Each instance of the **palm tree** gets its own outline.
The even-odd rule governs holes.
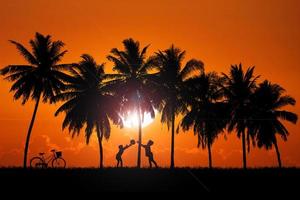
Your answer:
[[[189,60],[182,68],[182,63],[185,55],[185,51],[182,51],[172,45],[170,48],[163,51],[157,51],[156,55],[159,67],[159,71],[160,85],[161,85],[158,89],[158,93],[165,95],[161,96],[160,103],[158,107],[159,110],[162,114],[161,118],[161,122],[167,124],[168,130],[171,125],[171,157],[170,168],[174,168],[174,151],[175,129],[175,118],[178,114],[183,113],[187,111],[187,107],[183,99],[181,94],[183,90],[183,84],[186,79],[197,70],[203,71],[204,65],[201,61],[193,59]]]
[[[114,124],[122,125],[116,109],[118,105],[113,95],[105,87],[104,78],[105,80],[104,65],[98,65],[90,55],[84,54],[81,56],[82,60],[77,66],[70,69],[69,71],[73,78],[69,82],[67,91],[58,95],[53,98],[53,101],[65,101],[56,112],[55,116],[64,111],[65,115],[62,127],[64,128],[68,127],[70,133],[71,131],[73,136],[79,134],[81,129],[85,126],[85,131],[86,143],[88,144],[94,129],[96,130],[99,147],[100,162],[99,166],[103,169],[103,151],[102,142],[103,136],[107,139],[109,139],[111,129],[109,119],[113,120]]]
[[[230,132],[236,129],[238,138],[242,137],[243,164],[243,168],[245,169],[247,168],[246,153],[246,133],[249,121],[251,118],[251,97],[256,87],[256,81],[259,76],[255,77],[254,74],[254,67],[249,67],[245,73],[240,63],[239,65],[235,65],[231,66],[229,75],[223,74],[225,79],[224,90],[225,95],[231,110],[231,118],[228,129]],[[247,134],[248,149],[249,151],[249,143],[250,139],[249,134]]]
[[[226,127],[228,120],[229,116],[227,106],[222,100],[223,95],[222,91],[220,87],[223,81],[216,73],[212,72],[207,74],[203,73],[199,77],[188,79],[186,82],[186,95],[188,104],[190,109],[184,116],[180,124],[184,131],[186,131],[192,128],[195,135],[197,135],[198,141],[198,147],[202,146],[203,149],[207,147],[208,151],[208,158],[209,168],[212,168],[212,159],[211,148],[214,141],[217,137]]]
[[[250,122],[249,130],[255,137],[259,148],[264,147],[267,149],[271,149],[274,144],[278,161],[278,166],[281,167],[282,165],[281,161],[280,154],[277,142],[276,134],[279,134],[285,142],[289,133],[287,129],[281,122],[282,119],[289,122],[296,123],[298,118],[296,114],[282,109],[285,106],[290,105],[294,106],[296,103],[295,99],[287,95],[283,95],[285,91],[282,87],[276,84],[273,84],[268,81],[264,81],[263,83],[259,84],[259,86],[256,90],[253,96],[253,121]]]
[[[152,118],[156,117],[155,116],[155,112],[153,107],[150,93],[152,92],[153,81],[151,81],[153,75],[148,73],[155,65],[155,59],[152,57],[146,58],[147,50],[149,46],[144,47],[141,51],[139,42],[130,38],[123,40],[124,50],[120,50],[116,48],[112,49],[109,56],[107,56],[108,60],[114,63],[113,70],[119,73],[109,76],[113,79],[109,83],[113,90],[118,94],[121,104],[121,108],[120,113],[126,118],[129,112],[136,112],[138,117],[138,144],[137,167],[140,168],[141,164],[141,155],[142,133],[142,124],[144,113],[150,113]]]
[[[64,44],[62,41],[52,41],[50,35],[45,36],[37,32],[34,39],[29,42],[31,46],[32,52],[28,50],[21,44],[15,41],[10,40],[11,43],[14,44],[19,52],[25,59],[29,63],[26,65],[10,65],[0,70],[1,75],[5,76],[6,80],[13,82],[10,92],[14,92],[14,100],[22,99],[23,106],[29,99],[35,100],[35,106],[28,130],[25,144],[24,155],[24,169],[27,165],[27,156],[31,134],[40,101],[41,98],[44,103],[50,101],[51,104],[51,98],[65,89],[64,81],[68,79],[68,76],[62,70],[69,67],[69,64],[58,64],[67,51],[61,51]]]

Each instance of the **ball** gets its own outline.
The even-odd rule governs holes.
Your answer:
[[[131,139],[133,140],[130,140],[130,144],[133,145],[135,144],[135,140]]]

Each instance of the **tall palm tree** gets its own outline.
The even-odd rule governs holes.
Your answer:
[[[111,53],[107,58],[114,63],[113,70],[119,73],[111,76],[113,79],[110,84],[114,89],[117,93],[121,102],[121,113],[126,117],[129,111],[137,113],[138,119],[138,139],[139,143],[138,144],[137,167],[140,168],[141,164],[141,155],[142,133],[142,124],[144,113],[148,111],[154,119],[155,114],[150,95],[151,85],[152,85],[150,80],[151,74],[147,73],[155,66],[155,59],[152,57],[146,58],[146,53],[149,46],[140,49],[140,45],[138,41],[134,41],[134,40],[130,38],[123,40],[124,50],[120,50],[116,48],[113,48],[110,53]]]
[[[81,129],[85,126],[85,131],[86,143],[88,144],[94,130],[96,130],[97,137],[99,145],[99,150],[100,160],[99,164],[100,168],[103,168],[103,149],[102,144],[103,136],[109,140],[111,127],[109,120],[110,118],[116,124],[122,125],[120,118],[116,109],[118,105],[113,95],[105,87],[105,81],[104,64],[98,65],[90,55],[84,54],[81,56],[82,60],[77,66],[70,69],[69,71],[72,77],[67,86],[68,90],[54,97],[52,101],[65,101],[56,112],[55,116],[64,111],[65,115],[62,127],[64,128],[68,127],[70,133],[71,131],[73,136],[79,134]]]
[[[179,114],[187,111],[187,107],[182,97],[183,85],[184,81],[189,78],[191,74],[195,73],[195,70],[199,70],[202,72],[204,68],[204,65],[201,61],[194,59],[189,60],[183,67],[183,60],[185,55],[185,51],[182,51],[172,45],[170,48],[163,51],[157,51],[156,55],[159,68],[160,87],[158,89],[158,93],[162,94],[160,103],[158,107],[159,110],[162,114],[161,118],[161,122],[167,124],[168,130],[171,125],[171,151],[170,168],[174,168],[175,165],[174,160],[175,121],[175,117]]]
[[[289,133],[287,129],[281,122],[281,120],[291,122],[295,124],[298,118],[296,114],[289,111],[283,110],[283,107],[290,105],[294,106],[296,103],[295,99],[290,96],[284,94],[285,90],[280,86],[276,84],[273,84],[268,81],[264,81],[263,83],[259,84],[259,86],[256,90],[253,96],[253,121],[250,122],[249,130],[254,135],[259,148],[264,147],[267,149],[271,149],[274,144],[278,161],[278,166],[281,167],[282,165],[276,135],[279,134],[285,142]]]
[[[198,147],[202,146],[203,149],[207,147],[208,151],[208,158],[209,168],[212,168],[212,159],[211,148],[214,141],[217,137],[226,127],[229,117],[227,105],[222,100],[223,95],[222,91],[220,87],[223,81],[216,73],[212,72],[207,74],[203,73],[198,77],[190,79],[186,81],[186,95],[188,104],[190,108],[188,112],[184,116],[180,124],[184,131],[186,131],[192,128],[195,135],[197,135],[198,141]]]
[[[14,99],[22,99],[23,106],[29,99],[35,100],[35,106],[28,130],[24,150],[24,160],[23,165],[25,169],[27,165],[27,157],[30,139],[31,134],[40,101],[41,98],[44,103],[50,101],[51,104],[51,98],[65,89],[64,81],[68,80],[68,76],[62,70],[69,67],[69,64],[58,64],[67,51],[62,51],[64,44],[62,41],[52,41],[51,36],[47,35],[45,36],[37,32],[34,39],[29,41],[32,51],[31,52],[18,42],[10,40],[11,43],[15,45],[20,54],[24,57],[28,64],[24,64],[10,65],[0,70],[1,75],[5,76],[6,80],[13,82],[10,92],[14,92]]]
[[[251,97],[256,87],[256,81],[259,76],[254,77],[254,67],[248,68],[245,73],[241,64],[237,65],[233,65],[230,70],[229,75],[223,74],[225,79],[224,90],[225,95],[231,110],[231,118],[228,129],[230,132],[236,129],[238,138],[242,137],[243,164],[243,168],[245,169],[247,168],[246,153],[246,133],[249,121],[251,118]],[[247,133],[247,137],[248,147],[249,147],[250,136]]]

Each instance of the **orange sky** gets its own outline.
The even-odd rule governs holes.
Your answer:
[[[196,58],[204,61],[207,71],[228,72],[230,65],[242,62],[244,66],[256,65],[256,74],[262,74],[261,80],[265,78],[282,85],[296,100],[300,99],[299,85],[300,41],[300,1],[296,0],[184,0],[154,0],[150,1],[130,0],[112,0],[108,1],[94,0],[0,0],[0,66],[5,66],[9,64],[23,64],[24,60],[7,40],[12,39],[28,45],[28,40],[32,38],[36,31],[46,34],[51,34],[53,38],[64,41],[69,52],[62,61],[66,63],[77,61],[82,53],[88,53],[95,57],[98,62],[107,62],[106,69],[107,73],[111,71],[111,64],[105,58],[111,48],[116,47],[120,48],[122,39],[130,37],[140,41],[142,45],[151,44],[149,53],[169,47],[173,43],[177,46],[187,51],[187,59]],[[69,166],[98,166],[98,147],[96,138],[92,138],[90,145],[86,147],[83,135],[73,139],[65,132],[61,131],[62,116],[55,118],[53,114],[58,105],[41,105],[38,113],[31,140],[30,157],[41,151],[47,151],[53,147],[62,150]],[[28,126],[33,110],[33,103],[29,102],[23,107],[20,102],[14,102],[9,92],[10,84],[0,79],[0,166],[20,166],[22,163],[24,143]],[[175,139],[175,161],[178,166],[207,166],[207,151],[196,148],[197,140],[192,133],[180,133]],[[213,146],[213,157],[214,165],[220,167],[241,167],[241,143],[234,134],[230,134],[225,141],[222,135]],[[155,143],[153,149],[156,160],[160,166],[169,166],[170,148],[170,134],[167,130],[167,126],[159,124],[159,115],[152,124],[144,129],[143,140],[153,139]],[[300,157],[299,148],[300,144],[299,123],[295,125],[287,125],[291,133],[287,142],[279,142],[282,156],[283,164],[287,166],[300,166]],[[125,128],[121,130],[114,127],[109,141],[104,142],[105,165],[110,166],[116,164],[114,159],[118,144],[128,143],[131,138],[137,138],[137,130]],[[273,166],[277,164],[274,152],[256,149],[252,149],[248,157],[249,166]],[[123,159],[125,165],[132,166],[136,164],[136,145],[124,153]],[[300,108],[298,103],[292,110],[299,114]],[[143,163],[146,164],[143,151]]]

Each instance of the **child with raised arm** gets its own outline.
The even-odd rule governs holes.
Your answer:
[[[118,168],[120,164],[120,167],[123,167],[123,164],[122,155],[126,149],[135,144],[135,141],[133,140],[131,140],[129,145],[125,145],[125,147],[122,146],[124,145],[119,145],[119,150],[117,154],[116,153],[117,166]]]

